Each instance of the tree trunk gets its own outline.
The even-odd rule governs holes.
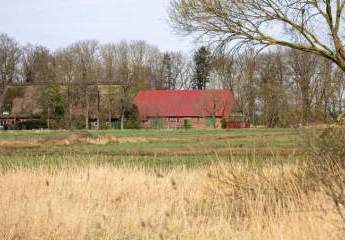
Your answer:
[[[122,111],[121,116],[121,130],[125,129],[124,128],[124,114]]]
[[[309,97],[307,93],[302,93],[302,123],[304,126],[309,124],[310,116],[310,110]]]
[[[310,118],[310,92],[309,81],[307,80],[302,80],[301,92],[302,96],[302,123],[304,126],[309,124]]]
[[[73,110],[72,103],[69,103],[69,127],[71,131],[73,125],[72,122],[72,118]]]
[[[89,100],[87,95],[87,91],[85,91],[85,128],[88,129],[89,129]]]
[[[50,129],[50,107],[48,107],[47,112],[47,128]]]
[[[97,88],[97,129],[101,128],[100,127],[100,95],[98,87]]]
[[[112,128],[112,117],[111,104],[112,106],[111,101],[109,101],[109,107],[108,120],[110,124],[110,128]]]
[[[70,89],[70,85],[68,85],[67,93],[68,109],[68,126],[71,131],[72,128],[72,105],[71,96]]]

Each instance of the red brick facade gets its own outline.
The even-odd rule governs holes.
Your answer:
[[[193,128],[204,128],[221,127],[221,120],[230,116],[231,112],[235,105],[235,99],[232,91],[228,90],[152,90],[148,91],[142,91],[134,98],[134,102],[139,111],[140,118],[144,128],[160,128],[175,129],[192,127]]]
[[[161,118],[161,123],[163,124],[159,127],[161,128],[168,129],[184,129],[185,127],[185,119],[191,120],[191,128],[199,129],[212,128],[213,126],[208,125],[206,118],[199,117],[197,118]],[[156,118],[150,118],[142,122],[142,127],[148,129],[158,127],[155,124]],[[214,128],[221,128],[221,123],[222,119],[220,118],[216,118],[215,124]]]

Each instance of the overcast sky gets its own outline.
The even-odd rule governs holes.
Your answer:
[[[54,49],[66,46],[76,41],[80,40],[95,39],[102,43],[111,42],[117,42],[123,40],[146,40],[147,42],[157,46],[163,50],[181,50],[188,53],[192,48],[192,42],[185,38],[180,37],[173,33],[167,22],[167,8],[170,0],[0,0],[0,32],[6,33],[18,41],[23,44],[27,43],[40,44],[48,47]]]

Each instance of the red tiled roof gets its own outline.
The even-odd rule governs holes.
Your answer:
[[[150,90],[148,91],[140,91],[134,99],[134,103],[138,108],[141,118],[145,119],[149,117],[200,117],[211,116],[224,117],[229,116],[235,103],[233,92],[229,90]]]

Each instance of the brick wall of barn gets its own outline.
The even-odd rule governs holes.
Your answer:
[[[209,126],[207,126],[207,122],[206,118],[149,118],[149,119],[145,121],[142,123],[142,127],[148,129],[152,128],[173,129],[181,129],[185,128],[185,122],[184,124],[185,119],[189,119],[191,122],[191,127],[195,129],[199,129],[212,128]],[[216,123],[215,121],[216,128],[221,128],[221,118],[216,118]]]

